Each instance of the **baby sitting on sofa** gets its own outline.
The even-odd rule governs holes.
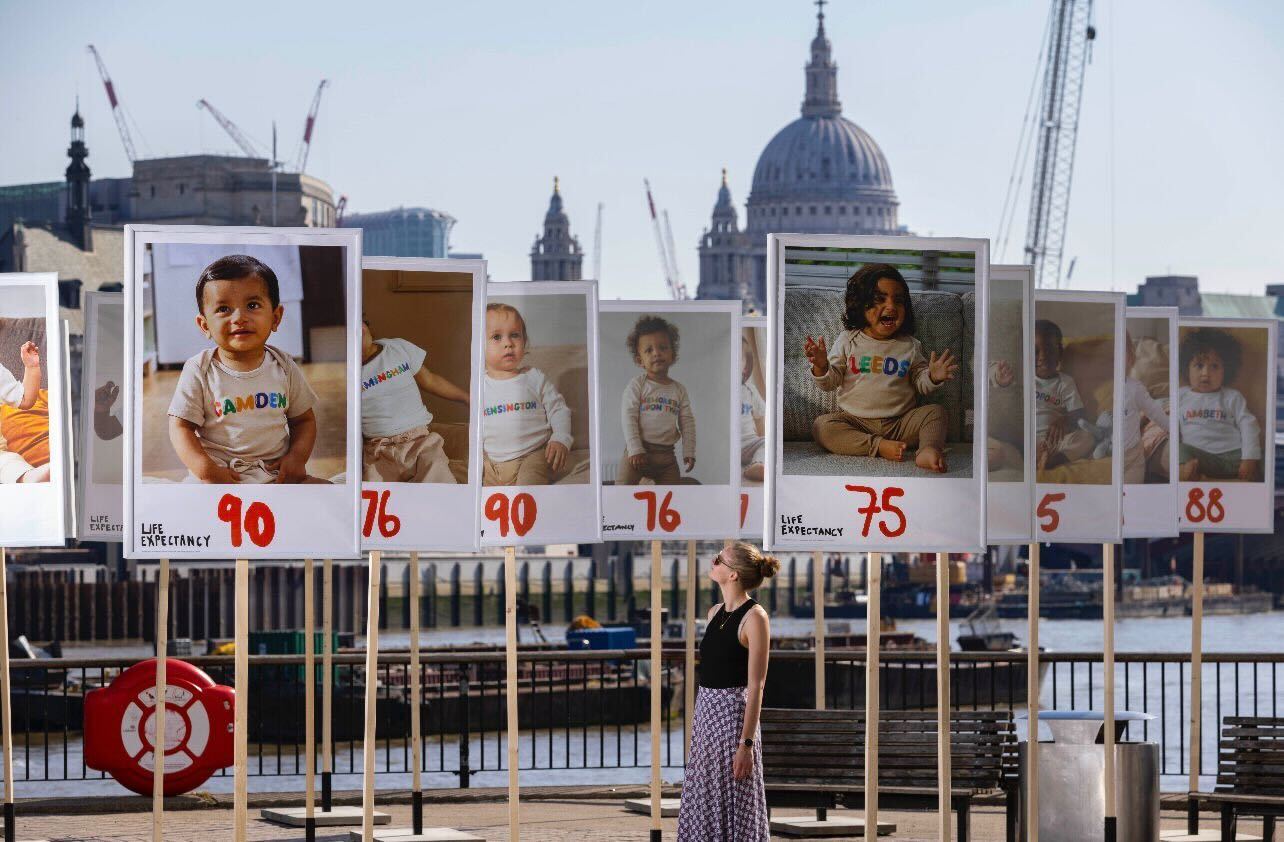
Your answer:
[[[908,447],[917,446],[915,465],[925,470],[942,473],[947,471],[945,455],[946,414],[939,404],[918,404],[918,396],[929,394],[954,377],[959,367],[950,351],[926,354],[914,334],[915,324],[909,286],[897,268],[887,264],[865,264],[849,278],[846,289],[842,331],[835,340],[832,355],[823,336],[818,341],[808,336],[803,347],[817,385],[823,391],[837,391],[838,412],[820,415],[813,424],[813,439],[827,451],[841,455],[874,456],[901,462]]]

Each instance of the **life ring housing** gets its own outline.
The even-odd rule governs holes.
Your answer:
[[[205,672],[185,661],[169,658],[166,662],[164,773],[164,795],[171,796],[189,792],[207,780],[213,773],[234,763],[234,689],[214,682]],[[136,663],[118,675],[109,686],[87,693],[84,706],[84,760],[88,768],[106,772],[127,788],[142,795],[152,795],[155,760],[156,659]]]

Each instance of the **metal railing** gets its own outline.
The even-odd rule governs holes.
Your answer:
[[[649,767],[649,650],[586,651],[524,651],[519,654],[520,768],[539,771]],[[424,653],[421,657],[423,771],[457,775],[459,787],[469,787],[471,775],[505,769],[505,677],[503,652]],[[77,781],[106,777],[83,764],[82,725],[84,691],[108,684],[132,659],[13,660],[12,665],[15,781]],[[1155,714],[1129,737],[1160,743],[1162,776],[1184,776],[1189,755],[1189,656],[1179,654],[1116,653],[1116,707]],[[304,774],[303,727],[304,670],[302,656],[250,656],[249,775],[290,776]],[[1284,704],[1280,675],[1284,654],[1204,654],[1202,774],[1215,774],[1221,718],[1233,715],[1279,716]],[[954,708],[1025,710],[1026,661],[1023,653],[953,653],[950,676]],[[403,772],[409,769],[409,654],[380,654],[377,679],[377,771]],[[333,773],[360,774],[365,683],[364,654],[333,655]],[[1044,653],[1041,703],[1044,709],[1100,709],[1103,682],[1100,653]],[[884,708],[932,708],[935,703],[935,655],[931,652],[883,651],[880,666],[880,702]],[[668,650],[662,672],[662,766],[679,768],[685,764],[684,653]],[[807,706],[814,704],[811,652],[776,650],[768,675],[768,705]],[[864,706],[864,651],[834,650],[827,653],[826,701],[829,708],[859,708]],[[185,657],[223,683],[232,683],[232,657]],[[94,723],[113,731],[120,723]],[[321,696],[317,689],[319,743]]]

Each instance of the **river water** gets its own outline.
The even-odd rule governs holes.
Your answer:
[[[650,735],[645,724],[616,730],[524,733],[521,742],[523,767],[522,782],[529,785],[638,784],[649,780]],[[1184,723],[1189,696],[1189,670],[1151,665],[1143,688],[1141,666],[1116,666],[1116,707],[1167,712],[1164,790],[1184,791],[1186,787]],[[1204,665],[1203,749],[1206,769],[1213,767],[1220,716],[1235,714],[1237,701],[1241,715],[1279,715],[1284,709],[1284,674],[1276,675],[1269,665],[1222,665],[1220,695],[1216,689],[1214,664]],[[78,738],[65,747],[24,744],[23,735],[15,735],[15,784],[17,797],[118,794],[123,791],[113,780],[82,780],[82,752]],[[1204,652],[1277,653],[1284,651],[1284,612],[1204,617]],[[1118,619],[1115,631],[1116,652],[1181,653],[1190,651],[1191,623],[1189,618]],[[1047,652],[1101,652],[1103,627],[1099,621],[1042,620],[1039,641]],[[299,757],[269,753],[252,759],[249,786],[252,791],[302,791]],[[492,733],[471,742],[470,766],[487,770],[473,773],[472,786],[504,786],[508,776],[497,767],[506,754],[504,739]],[[503,627],[428,630],[421,635],[424,647],[480,642],[503,644]],[[378,787],[404,789],[410,786],[403,745],[380,744],[377,763],[379,769]],[[1057,693],[1054,698],[1051,673],[1043,679],[1041,707],[1071,708],[1069,665],[1057,665]],[[359,789],[360,747],[350,754],[345,746],[336,759],[335,789]],[[676,723],[662,749],[664,781],[681,781],[682,731]],[[67,647],[67,657],[146,657],[151,653],[142,646]],[[1078,696],[1072,701],[1075,709],[1101,708],[1101,668],[1096,667],[1090,699],[1082,665],[1075,679]],[[430,743],[426,759],[433,768],[458,768],[458,745],[454,739]],[[800,636],[811,633],[813,620],[778,617],[772,620],[773,635]],[[896,627],[935,642],[935,622],[930,620],[900,620]],[[460,781],[452,772],[428,772],[423,777],[425,787],[457,787]],[[409,643],[407,633],[391,631],[381,634],[381,649],[404,649]],[[233,780],[229,774],[213,777],[202,789],[230,793]],[[1026,638],[1026,620],[997,620],[999,628]],[[1143,734],[1131,733],[1129,737],[1158,739],[1157,720]],[[956,638],[965,623],[953,620],[950,639]],[[1211,789],[1213,778],[1206,775],[1201,786]],[[853,630],[863,630],[864,621],[852,621]],[[1023,719],[1017,726],[1024,740]]]

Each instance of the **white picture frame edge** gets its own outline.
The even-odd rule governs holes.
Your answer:
[[[174,552],[163,548],[145,550],[135,546],[134,498],[142,471],[135,441],[142,431],[133,429],[139,420],[136,392],[141,384],[141,353],[135,354],[135,344],[141,342],[141,309],[137,308],[136,259],[141,254],[140,243],[240,243],[255,237],[279,240],[297,246],[296,238],[323,241],[309,244],[341,246],[347,249],[345,256],[346,380],[347,419],[346,440],[347,484],[351,489],[351,546],[335,548],[327,557],[338,560],[360,559],[361,475],[352,476],[354,467],[361,465],[360,411],[358,386],[361,337],[355,326],[361,322],[360,279],[363,229],[129,224],[124,226],[124,253],[125,373],[122,393],[125,404],[125,469],[122,478],[124,511],[123,552],[126,559],[170,559],[182,561],[224,560],[230,557],[262,560],[296,558],[306,554],[272,548],[262,549],[246,546],[232,550],[207,553]]]
[[[1035,317],[1037,322],[1037,305],[1040,301],[1108,304],[1114,306],[1114,341],[1112,399],[1112,408],[1121,406],[1123,400],[1125,324],[1126,295],[1122,292],[1036,289],[1034,301],[1036,306]],[[1060,487],[1064,484],[1048,483],[1038,484],[1036,474],[1035,505],[1031,508],[1032,530],[1040,543],[1119,544],[1122,540],[1122,472],[1123,464],[1121,451],[1122,437],[1122,424],[1112,423],[1111,439],[1112,495],[1116,501],[1115,530],[1111,533],[1104,532],[1099,535],[1075,535],[1062,538],[1039,535],[1037,508],[1040,500],[1040,485]]]
[[[594,507],[591,530],[585,533],[551,538],[541,538],[528,544],[598,543],[602,541],[602,513],[601,500],[599,422],[600,414],[598,388],[598,286],[596,280],[564,281],[519,281],[511,282],[488,280],[485,299],[488,305],[492,297],[569,294],[584,295],[586,303],[586,345],[589,404],[592,417],[588,426],[590,442],[589,464],[591,493]],[[529,545],[520,540],[488,541],[482,538],[480,544],[482,550],[511,546],[517,547]],[[478,365],[480,370],[484,372],[485,363],[484,351]],[[483,486],[481,496],[485,497],[487,492]],[[480,422],[477,435],[481,436]]]
[[[988,518],[986,484],[988,472],[986,440],[988,405],[987,377],[974,377],[973,474],[969,481],[977,484],[978,517],[977,536],[971,545],[940,546],[917,544],[885,546],[880,539],[838,544],[819,543],[812,548],[775,540],[777,466],[780,460],[775,419],[783,410],[783,386],[780,368],[783,364],[783,352],[779,346],[784,292],[783,250],[793,247],[844,247],[915,250],[972,251],[975,256],[975,333],[972,358],[988,359],[989,240],[984,238],[872,235],[768,233],[767,253],[767,321],[770,364],[768,368],[768,414],[763,513],[765,550],[798,551],[818,550],[884,552],[986,552]]]
[[[1125,502],[1120,505],[1125,515],[1122,539],[1175,538],[1179,536],[1180,517],[1178,513],[1180,484],[1177,478],[1179,429],[1178,424],[1177,400],[1179,377],[1179,308],[1155,306],[1126,306],[1124,315],[1126,331],[1128,319],[1133,318],[1163,319],[1168,321],[1169,346],[1169,372],[1168,379],[1170,400],[1169,413],[1169,435],[1167,446],[1169,455],[1170,475],[1169,482],[1164,484],[1174,498],[1174,506],[1171,531],[1157,534],[1152,530],[1133,531],[1128,529],[1126,514],[1126,495],[1130,485],[1125,481],[1122,486]],[[1125,361],[1124,381],[1129,375]]]
[[[1274,318],[1226,318],[1202,317],[1178,317],[1178,336],[1183,327],[1257,328],[1267,330],[1268,336],[1267,352],[1269,364],[1266,397],[1264,404],[1266,413],[1274,413],[1278,399],[1277,392],[1278,342],[1279,320]],[[1272,416],[1272,423],[1268,424],[1261,420],[1263,438],[1263,484],[1273,521],[1275,508],[1275,456],[1276,434]],[[1183,518],[1180,523],[1181,532],[1196,532],[1230,534],[1272,534],[1275,530],[1273,522],[1269,526],[1246,527],[1235,525],[1224,527],[1209,523],[1201,524],[1197,530]],[[1178,515],[1180,519],[1183,508],[1183,499],[1179,491],[1178,498]]]
[[[742,307],[740,300],[663,300],[619,299],[599,302],[599,313],[638,312],[644,310],[659,313],[723,313],[730,317],[730,338],[734,348],[728,355],[730,363],[729,384],[728,484],[733,507],[728,529],[705,529],[685,530],[679,536],[641,531],[629,534],[627,539],[646,540],[710,540],[725,539],[738,532],[738,504],[740,491],[739,402],[740,369],[739,346],[741,341]],[[603,417],[599,414],[599,427]]]
[[[376,270],[470,273],[472,277],[472,333],[469,392],[470,397],[469,464],[468,485],[472,492],[471,543],[448,546],[444,543],[431,546],[421,546],[412,541],[370,541],[361,537],[361,550],[480,552],[482,488],[481,411],[481,372],[484,359],[486,294],[488,282],[487,262],[483,259],[362,256],[361,273],[367,269]],[[360,294],[364,295],[363,273]],[[359,458],[358,462],[363,472],[364,465]]]
[[[991,264],[989,282],[997,281],[1000,275],[1005,275],[1003,281],[1025,281],[1022,296],[1023,345],[1022,349],[1024,409],[1024,438],[1023,485],[1025,492],[1027,511],[1033,511],[1035,503],[1036,474],[1035,465],[1035,417],[1033,400],[1034,390],[1034,355],[1033,340],[1034,312],[1034,266],[1027,264]],[[989,495],[987,482],[987,545],[997,546],[1030,544],[1034,539],[1032,519],[1027,522],[1027,530],[1023,535],[995,536],[988,534],[989,519],[988,504]],[[982,376],[988,388],[988,355]]]
[[[50,478],[48,483],[34,484],[51,489],[47,494],[54,498],[46,503],[56,515],[49,521],[51,528],[42,534],[31,533],[0,537],[0,546],[7,548],[64,546],[68,537],[68,495],[74,493],[67,483],[69,468],[67,461],[73,457],[68,451],[65,425],[71,424],[64,393],[69,377],[68,361],[64,352],[66,347],[58,300],[58,276],[56,272],[34,272],[30,273],[0,273],[0,286],[30,286],[42,288],[45,326],[45,358],[42,362],[48,375],[48,404],[50,416]],[[29,507],[32,501],[25,501]]]
[[[764,522],[763,511],[765,507],[767,462],[764,460],[764,481],[756,486],[740,486],[740,495],[742,500],[747,493],[746,488],[757,489],[759,517],[753,518],[754,512],[747,510],[744,521],[738,532],[738,537],[742,540],[762,542],[765,538],[762,528]],[[751,316],[742,315],[740,320],[741,334],[746,327],[764,331],[768,331],[768,320],[765,315],[758,314]],[[766,395],[762,397],[766,410],[764,420],[764,437],[768,432],[767,427],[772,411]],[[770,392],[770,381],[766,379],[772,366],[767,365],[763,373],[766,391]],[[770,348],[762,358],[763,362],[769,362]],[[750,500],[743,500],[742,505],[753,508]],[[751,523],[757,523],[758,528],[754,529]],[[764,446],[764,452],[770,451],[769,447]],[[736,464],[739,465],[739,457],[737,453]],[[736,436],[740,435],[737,429]]]

